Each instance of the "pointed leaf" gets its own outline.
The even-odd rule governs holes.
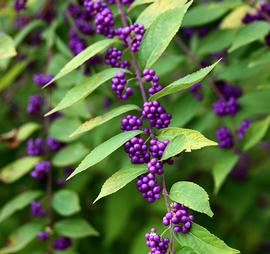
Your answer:
[[[130,139],[142,133],[142,131],[136,130],[132,131],[130,131],[121,133],[115,136],[101,144],[91,151],[84,159],[71,175],[70,175],[68,179],[96,164],[101,161],[112,153]]]
[[[25,192],[17,196],[5,204],[0,211],[0,223],[15,213],[15,212],[24,208],[33,200],[39,197],[42,193],[41,191],[27,191],[29,192]]]
[[[188,89],[190,87],[194,84],[201,81],[203,79],[211,72],[218,63],[220,60],[207,67],[203,68],[198,71],[188,75],[180,79],[165,87],[160,91],[156,93],[149,98],[149,101],[153,101],[165,96],[171,94],[184,90]]]
[[[270,30],[270,24],[267,22],[259,21],[258,21],[248,24],[241,28],[237,34],[233,44],[229,50],[229,52],[231,52],[243,46],[253,42],[264,37]]]
[[[22,158],[17,160],[6,166],[0,170],[0,180],[4,182],[5,183],[12,183],[14,182],[29,172],[35,165],[40,159],[40,157],[24,157]]]
[[[231,254],[240,253],[239,251],[228,246],[221,240],[219,238],[212,234],[206,229],[199,225],[195,223],[193,223],[191,229],[191,231],[187,234],[179,234],[175,235],[175,237],[177,241],[180,245],[184,247],[186,246],[191,248],[196,252],[194,253],[203,254]]]
[[[76,69],[80,66],[90,58],[101,52],[112,45],[113,44],[118,42],[118,40],[116,39],[105,39],[100,41],[99,41],[89,46],[80,53],[70,60],[60,71],[49,83],[45,85],[45,87],[74,70]]]
[[[130,105],[124,105],[117,108],[113,109],[105,114],[91,119],[85,122],[81,125],[80,125],[78,129],[77,129],[69,136],[73,137],[72,136],[88,131],[89,131],[116,117],[122,114],[132,110],[140,110],[140,108],[138,106],[129,104]]]
[[[113,78],[114,74],[118,72],[122,71],[126,72],[126,70],[117,68],[110,68],[112,69],[107,69],[95,74],[89,78],[85,79],[83,82],[75,86],[70,90],[69,90],[63,98],[54,109],[47,113],[45,116],[51,115],[53,113],[57,111],[62,110],[71,106],[77,102],[83,99],[92,93],[96,89],[101,85],[112,78]]]
[[[79,198],[77,194],[78,193],[72,192],[74,191],[63,189],[65,190],[61,190],[55,193],[53,197],[52,205],[55,211],[59,213],[60,215],[65,216],[69,216],[74,214],[80,211],[81,208],[80,207]]]
[[[219,159],[215,164],[213,168],[213,174],[215,186],[215,193],[217,194],[224,181],[236,163],[238,159],[238,155],[236,154],[232,151],[225,151],[227,152],[222,152],[222,156]]]
[[[270,117],[268,117],[262,120],[251,124],[244,136],[244,140],[243,141],[244,145],[243,150],[246,151],[248,150],[257,144],[266,134],[269,127],[270,121]]]
[[[173,38],[179,29],[183,18],[187,10],[191,4],[191,2],[183,6],[168,10],[161,14],[150,27],[146,32],[143,38],[141,46],[139,53],[139,57],[142,64],[146,68],[150,68],[158,59],[166,49]]]
[[[146,166],[130,166],[130,167],[123,169],[120,170],[114,174],[109,178],[106,181],[103,185],[101,190],[98,196],[95,200],[94,203],[98,201],[100,199],[111,194],[116,192],[125,186],[130,182],[134,180],[137,177],[147,172],[148,170]]]
[[[68,237],[76,239],[79,238],[83,238],[91,236],[98,236],[99,234],[93,227],[93,226],[89,224],[86,220],[82,219],[67,219],[59,221],[55,224],[55,228],[56,232],[60,235],[64,235]]]
[[[201,213],[204,213],[211,217],[213,216],[213,213],[210,207],[209,202],[209,198],[207,193],[203,188],[196,184],[191,182],[182,181],[175,183],[171,188],[169,197],[174,201],[175,201],[186,206],[191,209],[197,211]]]
[[[0,59],[3,59],[12,57],[16,55],[16,51],[15,47],[14,42],[11,37],[6,34],[2,32],[0,32]]]

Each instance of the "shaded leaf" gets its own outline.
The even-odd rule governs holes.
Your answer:
[[[86,61],[90,58],[101,52],[113,44],[118,42],[118,40],[116,39],[106,39],[99,41],[89,46],[80,53],[71,59],[48,84],[45,85],[45,87],[74,70],[78,68],[80,66]]]
[[[153,101],[165,96],[171,94],[187,89],[196,83],[199,82],[207,76],[214,68],[218,63],[220,60],[207,67],[201,69],[178,80],[173,82],[173,83],[165,87],[160,91],[156,93],[149,98],[149,101]]]
[[[27,123],[23,125],[18,129],[17,138],[18,140],[23,141],[27,139],[31,134],[40,128],[40,125],[34,122],[31,122]]]
[[[180,249],[177,253],[178,254],[200,254],[196,252],[192,249],[193,248],[188,247],[184,247]]]
[[[175,183],[171,188],[169,197],[174,201],[175,201],[186,206],[191,209],[199,212],[204,213],[211,217],[213,216],[213,213],[210,207],[209,202],[209,198],[207,193],[203,188],[196,184],[191,182],[182,181]]]
[[[74,214],[80,211],[80,206],[78,194],[72,191],[63,189],[59,191],[54,194],[52,204],[53,207],[56,212],[63,216],[69,216]]]
[[[11,37],[6,34],[2,32],[0,32],[0,59],[8,58],[12,57],[16,55],[16,51],[15,47],[14,42]]]
[[[91,151],[84,159],[71,175],[70,175],[68,179],[69,179],[79,173],[96,164],[104,159],[130,139],[142,133],[142,131],[136,130],[132,131],[130,131],[121,133],[115,136],[101,144]]]
[[[58,234],[67,236],[68,237],[77,239],[78,238],[83,238],[91,236],[98,236],[99,234],[93,227],[93,226],[89,224],[86,220],[82,219],[78,218],[80,219],[68,219],[62,220],[56,223],[55,225],[55,229]]]
[[[4,205],[0,211],[0,223],[15,213],[15,212],[24,208],[29,204],[35,199],[39,197],[42,193],[43,192],[37,191],[29,191],[21,194],[12,199]]]
[[[195,223],[193,223],[191,229],[191,231],[187,234],[179,234],[175,235],[176,240],[178,241],[180,245],[184,247],[186,246],[191,248],[196,252],[194,253],[205,254],[229,254],[240,253],[239,251],[232,248],[228,246],[221,240],[219,238],[212,234],[206,229],[199,225]]]
[[[17,160],[11,163],[4,167],[0,170],[0,180],[4,182],[5,183],[12,183],[19,179],[30,171],[40,159],[40,157],[24,157],[22,158]]]
[[[146,166],[130,166],[130,167],[123,169],[122,169],[118,171],[109,178],[106,181],[103,185],[101,190],[98,196],[95,200],[94,203],[98,201],[100,199],[111,194],[116,192],[125,186],[130,182],[134,180],[137,177],[147,172],[147,170],[148,170]]]
[[[113,77],[115,73],[122,71],[126,72],[126,70],[117,68],[110,68],[112,69],[107,69],[100,72],[86,79],[81,83],[75,86],[70,90],[67,93],[54,109],[53,109],[44,116],[47,116],[57,111],[67,108],[71,106],[75,103],[85,98],[101,85],[112,78]]]
[[[93,118],[85,122],[77,129],[70,135],[71,137],[78,134],[88,131],[89,131],[118,116],[129,111],[134,110],[140,110],[140,108],[138,106],[129,104],[127,105],[123,105],[108,112],[103,115]]]
[[[158,59],[166,49],[173,38],[179,29],[183,18],[187,10],[191,4],[191,1],[190,3],[178,8],[170,9],[161,14],[150,27],[146,32],[143,38],[139,53],[139,58],[142,64],[146,68],[150,68]]]

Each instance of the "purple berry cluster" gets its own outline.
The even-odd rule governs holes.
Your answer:
[[[127,81],[125,77],[125,73],[123,72],[119,72],[115,74],[112,80],[112,88],[116,93],[117,97],[122,100],[127,100],[132,94],[133,96],[133,89],[129,87],[126,87]]]
[[[124,131],[136,130],[140,129],[141,125],[142,127],[142,121],[136,116],[132,115],[128,115],[124,117],[121,122],[121,129]]]
[[[22,10],[26,8],[27,0],[14,0],[13,5],[14,10],[17,11],[17,12]]]
[[[51,165],[50,161],[44,160],[39,162],[38,162],[35,166],[30,175],[31,175],[31,177],[37,180],[43,180],[47,175],[51,167]]]
[[[65,250],[71,247],[72,243],[71,239],[68,237],[64,236],[60,236],[54,241],[53,246],[55,250]]]
[[[197,83],[196,83],[189,88],[189,89],[197,100],[199,100],[199,101],[203,99],[203,95],[201,89],[201,83],[199,82]]]
[[[126,5],[128,7],[135,1],[133,0],[122,0],[120,1],[122,5]],[[116,2],[115,0],[108,0],[108,3],[113,4],[117,3]]]
[[[31,202],[31,211],[33,216],[39,218],[43,218],[46,214],[46,213],[41,204],[39,201],[34,200],[34,201]]]
[[[162,237],[156,233],[156,229],[154,228],[152,228],[145,236],[146,242],[146,246],[150,248],[149,254],[166,254],[168,249],[169,243],[169,239],[167,238],[162,239]]]
[[[39,73],[37,74],[35,74],[33,78],[34,83],[39,87],[43,87],[45,85],[53,79],[53,76],[49,74],[45,74]]]
[[[166,112],[166,110],[162,107],[158,101],[155,101],[151,102],[145,102],[143,106],[142,116],[146,119],[148,119],[152,127],[154,127],[158,129],[166,128],[169,126],[172,115]]]
[[[50,151],[57,151],[61,149],[65,144],[63,142],[59,141],[54,138],[50,136],[47,138],[47,142],[48,148]]]
[[[143,72],[143,77],[146,82],[150,82],[152,86],[148,89],[148,92],[150,96],[158,92],[163,89],[163,86],[159,84],[159,78],[156,74],[154,69],[145,69]]]
[[[27,154],[30,156],[35,156],[42,155],[45,151],[45,143],[43,139],[42,138],[38,138],[34,139],[35,138],[30,138],[27,142]]]
[[[70,50],[71,50],[74,55],[76,55],[80,53],[84,50],[86,46],[84,41],[78,36],[74,29],[70,29],[69,32],[69,37],[68,46]]]
[[[126,60],[123,60],[122,62],[122,51],[116,48],[109,48],[106,53],[105,58],[105,62],[107,65],[111,65],[112,67],[128,69],[130,68],[130,62]]]
[[[234,142],[231,130],[230,129],[225,127],[220,127],[216,132],[216,136],[218,143],[221,148],[232,148],[234,144]]]
[[[43,98],[41,96],[37,95],[33,95],[31,96],[30,96],[28,100],[27,111],[30,115],[39,115],[41,112],[43,104]]]
[[[187,207],[183,205],[176,202],[174,202],[171,207],[172,207],[171,211],[167,212],[165,216],[163,218],[163,224],[166,226],[170,226],[168,225],[174,224],[174,226],[173,228],[175,233],[185,233],[189,232],[190,228],[191,228],[194,217],[193,215],[189,215],[188,212]]]
[[[249,120],[243,120],[240,126],[237,130],[237,138],[238,140],[242,140],[244,136],[245,133],[249,127],[251,123]]]

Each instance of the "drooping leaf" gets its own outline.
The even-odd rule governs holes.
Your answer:
[[[22,158],[17,160],[7,165],[0,170],[0,180],[4,182],[5,183],[12,183],[19,179],[30,171],[40,159],[40,157],[24,157]]]
[[[89,46],[80,53],[70,60],[59,72],[45,87],[74,70],[78,68],[80,66],[86,61],[90,58],[101,52],[112,45],[113,44],[118,42],[118,40],[116,39],[106,39],[99,41]]]
[[[229,48],[229,52],[231,52],[239,48],[255,41],[259,39],[264,37],[270,30],[270,25],[268,22],[258,21],[246,25],[242,28],[241,28],[237,34],[235,39],[230,49]]]
[[[79,162],[89,151],[83,144],[79,143],[73,143],[75,144],[71,144],[65,147],[59,151],[53,156],[52,163],[55,166],[60,167],[64,167],[72,165],[75,163]]]
[[[171,84],[165,87],[160,91],[156,93],[149,98],[149,101],[153,101],[165,96],[171,94],[187,89],[196,83],[199,82],[207,76],[214,68],[218,63],[220,61],[218,61],[213,64],[207,67],[203,68],[198,71],[188,75],[180,79],[175,81]]]
[[[77,102],[83,99],[89,95],[96,89],[101,85],[112,78],[113,77],[115,73],[122,71],[126,72],[126,70],[117,68],[110,68],[112,69],[107,69],[100,72],[86,79],[81,83],[75,86],[70,90],[67,93],[54,109],[53,109],[44,116],[47,116],[57,111],[62,110],[71,106]]]
[[[0,213],[0,223],[15,213],[15,212],[24,208],[33,200],[39,197],[42,193],[43,192],[37,191],[27,191],[29,192],[25,192],[17,196],[8,202],[1,208]]]
[[[269,127],[270,121],[270,117],[268,117],[262,120],[251,124],[244,136],[243,144],[243,150],[246,151],[248,150],[258,143],[265,135]]]
[[[159,16],[166,11],[172,9],[183,6],[187,1],[188,0],[161,0],[157,1],[153,1],[153,4],[152,4],[145,9],[138,17],[136,22],[140,24],[144,24],[145,28],[149,28],[156,19]]]
[[[6,34],[2,32],[0,32],[0,59],[3,59],[12,57],[16,55],[16,51],[15,47],[14,42],[11,37]]]
[[[201,213],[204,213],[211,217],[213,216],[213,213],[210,207],[209,202],[209,198],[207,193],[203,188],[196,184],[191,182],[182,181],[175,183],[171,188],[169,197],[174,201],[175,201],[186,206],[191,209],[197,211]]]
[[[217,194],[224,181],[233,167],[236,163],[238,159],[238,155],[236,154],[232,151],[225,151],[227,152],[222,152],[222,156],[220,156],[219,160],[216,162],[213,168],[213,174],[215,186],[215,193]]]
[[[80,211],[81,208],[80,207],[79,198],[77,194],[78,193],[72,192],[74,191],[64,189],[59,191],[54,194],[52,204],[53,207],[56,212],[63,216],[69,216],[74,214]]]
[[[147,167],[145,166],[130,166],[130,167],[122,169],[118,171],[109,178],[106,181],[103,185],[101,190],[98,196],[95,200],[94,203],[98,201],[100,199],[111,194],[116,192],[125,186],[130,182],[134,180],[134,179],[142,174],[147,172]]]
[[[27,139],[31,134],[40,128],[40,125],[34,122],[30,122],[25,124],[20,127],[19,127],[17,135],[17,139],[21,141],[23,141]]]
[[[0,254],[5,254],[16,253],[20,251],[28,245],[31,241],[35,239],[38,232],[42,229],[42,225],[37,224],[33,223],[29,223],[22,226],[18,229],[12,234],[10,236],[8,240],[8,245],[0,250]]]
[[[172,9],[170,9],[162,13],[155,21],[146,32],[143,38],[141,46],[139,53],[139,58],[142,64],[146,68],[150,68],[158,59],[166,49],[173,38],[179,29],[183,18],[187,10],[191,4],[191,2],[181,7],[179,7]]]
[[[207,146],[213,146],[217,145],[217,143],[208,139],[199,132],[194,130],[182,128],[172,127],[168,128],[166,128],[160,131],[158,137],[162,140],[170,140],[170,142],[167,146],[162,157],[162,160],[165,160],[178,154],[182,152],[182,151],[191,152],[189,151],[200,149]]]
[[[69,179],[79,173],[96,164],[101,161],[112,153],[130,139],[143,132],[135,129],[134,131],[130,131],[121,133],[115,136],[101,144],[91,151],[84,159],[70,176],[68,179]]]
[[[231,254],[240,253],[239,251],[228,246],[221,240],[219,238],[212,234],[206,229],[199,225],[195,223],[193,223],[191,229],[191,231],[187,234],[179,234],[175,235],[176,240],[177,240],[182,247],[188,247],[192,248],[195,252],[195,253],[202,254]]]
[[[122,114],[132,110],[140,110],[140,108],[138,106],[129,104],[128,105],[124,105],[117,108],[113,109],[105,114],[91,119],[85,122],[69,136],[73,137],[72,136],[88,131],[89,131],[116,117]]]
[[[83,238],[93,236],[98,236],[99,234],[94,228],[93,226],[89,224],[86,220],[79,218],[77,219],[68,219],[62,220],[56,223],[55,225],[55,229],[58,234],[67,236],[68,237],[77,239],[78,238]]]

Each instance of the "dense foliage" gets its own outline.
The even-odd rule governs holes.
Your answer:
[[[0,254],[18,253],[25,254],[143,253],[156,254],[231,254],[236,253],[261,254],[270,252],[270,174],[269,167],[270,135],[269,129],[270,5],[270,1],[226,0],[220,1],[154,0],[1,0],[0,5],[0,119]]]

